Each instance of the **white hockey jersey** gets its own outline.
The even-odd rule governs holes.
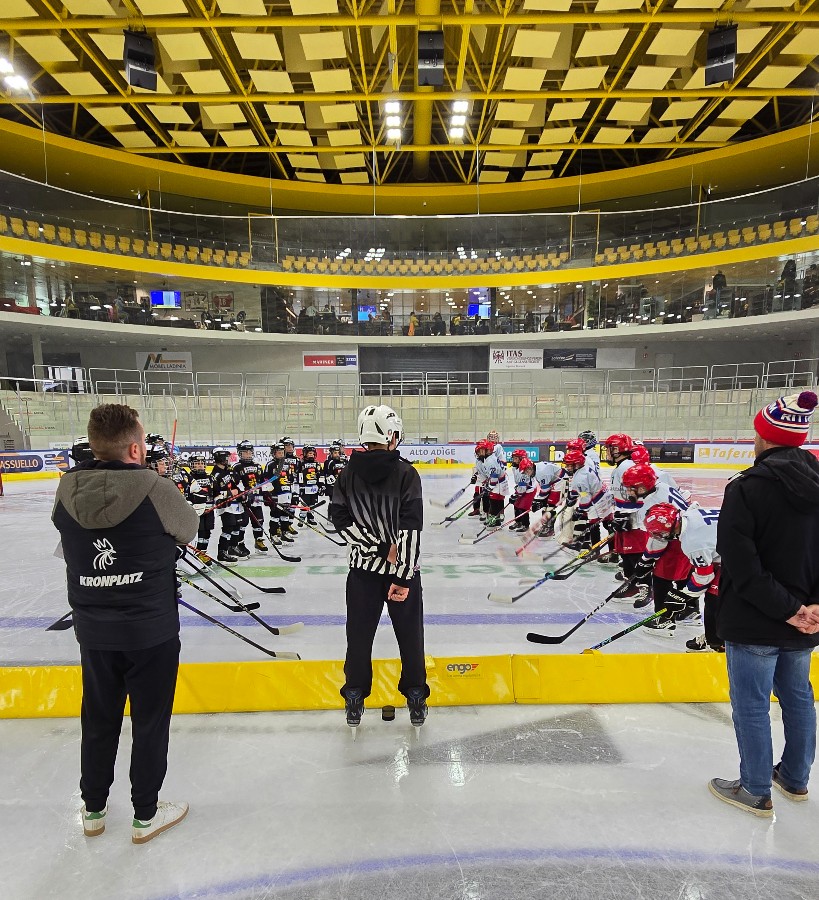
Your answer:
[[[704,509],[694,505],[682,514],[682,528],[680,538],[681,549],[691,562],[693,567],[685,589],[690,593],[698,594],[705,592],[715,579],[720,560],[717,550],[717,526],[719,515],[719,509]]]
[[[643,528],[646,514],[651,507],[660,503],[669,503],[684,511],[688,509],[688,504],[680,491],[660,481],[651,493],[637,501],[630,501],[636,508],[636,523],[638,527]]]
[[[500,460],[493,454],[482,460],[477,460],[475,467],[478,479],[490,492],[505,496],[509,495],[510,490],[507,478],[507,471],[506,462]]]
[[[631,460],[626,458],[619,462],[612,472],[610,482],[610,489],[616,508],[619,509],[623,508],[630,502],[626,488],[622,485],[622,478],[625,471],[635,465]],[[632,507],[625,510],[628,511],[633,511]]]
[[[604,519],[613,513],[614,508],[611,494],[596,471],[588,464],[573,474],[569,481],[569,496],[577,495],[577,508],[587,513],[589,519]]]
[[[540,487],[541,494],[547,494],[552,490],[558,490],[557,482],[561,479],[564,473],[561,466],[550,462],[539,462],[535,464],[535,477]]]
[[[518,468],[513,467],[512,472],[515,495],[519,497],[531,493],[535,493],[539,488],[539,483],[535,474],[527,474],[523,472]]]

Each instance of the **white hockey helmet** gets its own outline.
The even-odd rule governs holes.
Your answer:
[[[375,406],[371,405],[362,410],[358,418],[358,427],[359,443],[364,444],[373,443],[388,444],[394,434],[397,439],[396,446],[400,443],[403,437],[403,424],[401,419],[391,407],[384,405]]]

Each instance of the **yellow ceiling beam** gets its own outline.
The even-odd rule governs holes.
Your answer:
[[[368,14],[358,17],[346,14],[295,16],[289,15],[263,16],[219,15],[209,21],[183,16],[159,16],[119,17],[77,16],[63,17],[57,22],[32,18],[0,18],[0,30],[10,34],[59,31],[72,29],[95,30],[117,27],[138,27],[153,30],[188,28],[194,29],[281,28],[311,30],[317,27],[343,28],[396,26],[417,28],[421,26],[464,27],[463,13],[443,13],[433,18],[413,13],[397,13],[393,15]],[[639,25],[654,23],[673,24],[728,23],[819,23],[819,12],[812,10],[755,9],[726,13],[710,10],[667,10],[658,14],[642,11],[584,12],[577,11],[557,12],[494,13],[483,12],[470,16],[470,26],[480,25],[513,27],[556,24]]]
[[[125,97],[115,94],[19,96],[12,96],[6,92],[0,92],[0,100],[22,106],[31,106],[79,103],[97,105],[174,105],[182,103],[192,103],[212,105],[223,104],[232,105],[249,101],[255,103],[300,103],[379,102],[397,98],[393,92],[370,93],[355,91],[346,93],[276,93],[262,92],[247,94],[241,93],[153,94],[133,93]],[[799,98],[817,96],[816,87],[754,88],[730,88],[722,86],[713,88],[689,89],[668,88],[659,90],[623,89],[608,91],[604,89],[574,90],[509,91],[497,90],[472,91],[465,95],[463,91],[435,90],[433,100],[442,102],[466,98],[484,102],[498,100],[524,101],[543,100],[641,99],[650,100],[655,98],[686,99],[756,98],[788,97]],[[410,101],[429,98],[425,91],[401,91],[399,100]]]
[[[306,148],[277,145],[275,151],[283,153],[302,153],[337,156],[343,153],[370,153],[374,151],[379,154],[422,153],[428,155],[433,152],[502,152],[519,152],[533,149],[550,151],[555,150],[614,150],[623,151],[631,149],[686,149],[706,150],[731,146],[729,141],[700,141],[681,144],[674,141],[653,143],[649,145],[595,142],[567,144],[534,145],[469,143],[461,144],[444,144],[420,143],[402,144],[399,149],[393,143],[373,146],[366,144],[335,146],[322,145]],[[210,147],[183,147],[184,154],[214,154],[237,153],[236,148],[216,146]],[[172,151],[165,147],[135,148],[124,152],[140,156],[163,155]],[[271,152],[268,147],[252,146],[239,148],[241,153],[257,154]]]

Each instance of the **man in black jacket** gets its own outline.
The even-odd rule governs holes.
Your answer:
[[[340,692],[345,699],[347,724],[353,728],[360,724],[365,700],[372,688],[372,645],[385,601],[401,653],[402,669],[398,689],[406,697],[412,725],[421,726],[427,714],[426,698],[430,695],[425,673],[422,592],[418,564],[423,517],[421,482],[417,471],[399,455],[397,447],[402,437],[402,421],[389,406],[367,406],[358,417],[359,440],[366,451],[352,453],[347,465],[339,472],[330,504],[330,519],[350,545],[346,593],[347,615],[346,631],[348,644],[344,670],[346,681]]]
[[[809,774],[815,756],[816,724],[814,697],[809,678],[812,650],[819,642],[819,460],[799,447],[807,437],[817,396],[805,390],[801,394],[782,397],[759,412],[754,420],[756,462],[727,485],[718,525],[717,549],[722,561],[716,617],[718,634],[725,642],[732,711],[740,758],[739,780],[712,779],[708,787],[717,798],[759,816],[772,817],[771,784],[792,801],[806,800]],[[770,694],[778,695],[786,739],[781,761],[774,767],[770,719]]]
[[[198,529],[198,516],[171,481],[146,468],[145,433],[135,409],[119,404],[104,404],[91,411],[87,436],[96,459],[81,463],[61,477],[51,518],[60,533],[67,574],[67,588],[81,660],[83,678],[81,764],[82,815],[84,832],[88,837],[103,834],[126,696],[130,698],[133,739],[130,773],[134,811],[132,842],[143,843],[185,818],[188,804],[157,801],[166,770],[170,722],[179,658],[179,623],[175,578],[176,545],[192,541]]]

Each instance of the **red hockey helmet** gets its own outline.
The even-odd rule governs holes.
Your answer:
[[[651,507],[646,514],[644,522],[645,529],[651,537],[667,539],[673,534],[680,520],[680,511],[673,505],[669,503],[658,503]]]
[[[563,459],[563,464],[576,465],[584,465],[586,461],[583,451],[576,448],[570,448],[565,453]]]
[[[527,458],[527,454],[525,450],[519,448],[512,451],[511,455],[511,463],[513,467],[521,468],[522,461]]]
[[[650,453],[646,447],[640,444],[634,446],[630,453],[631,460],[636,464],[650,463]]]
[[[481,439],[476,442],[475,448],[475,454],[478,455],[482,451],[489,453],[492,453],[494,449],[494,445],[486,439]]]
[[[603,441],[604,446],[610,451],[619,455],[624,455],[633,450],[635,445],[633,439],[628,435],[624,433],[613,433]]]
[[[639,463],[632,466],[625,471],[622,476],[622,485],[628,489],[643,488],[648,491],[653,490],[658,482],[658,477],[652,466],[646,463]]]
[[[529,459],[524,451],[523,455],[518,458],[518,465],[519,471],[524,472],[531,467],[532,468],[534,467],[534,463]]]
[[[586,446],[585,441],[580,438],[569,439],[566,443],[566,447],[567,451],[574,449],[579,450],[583,454],[585,454]]]

